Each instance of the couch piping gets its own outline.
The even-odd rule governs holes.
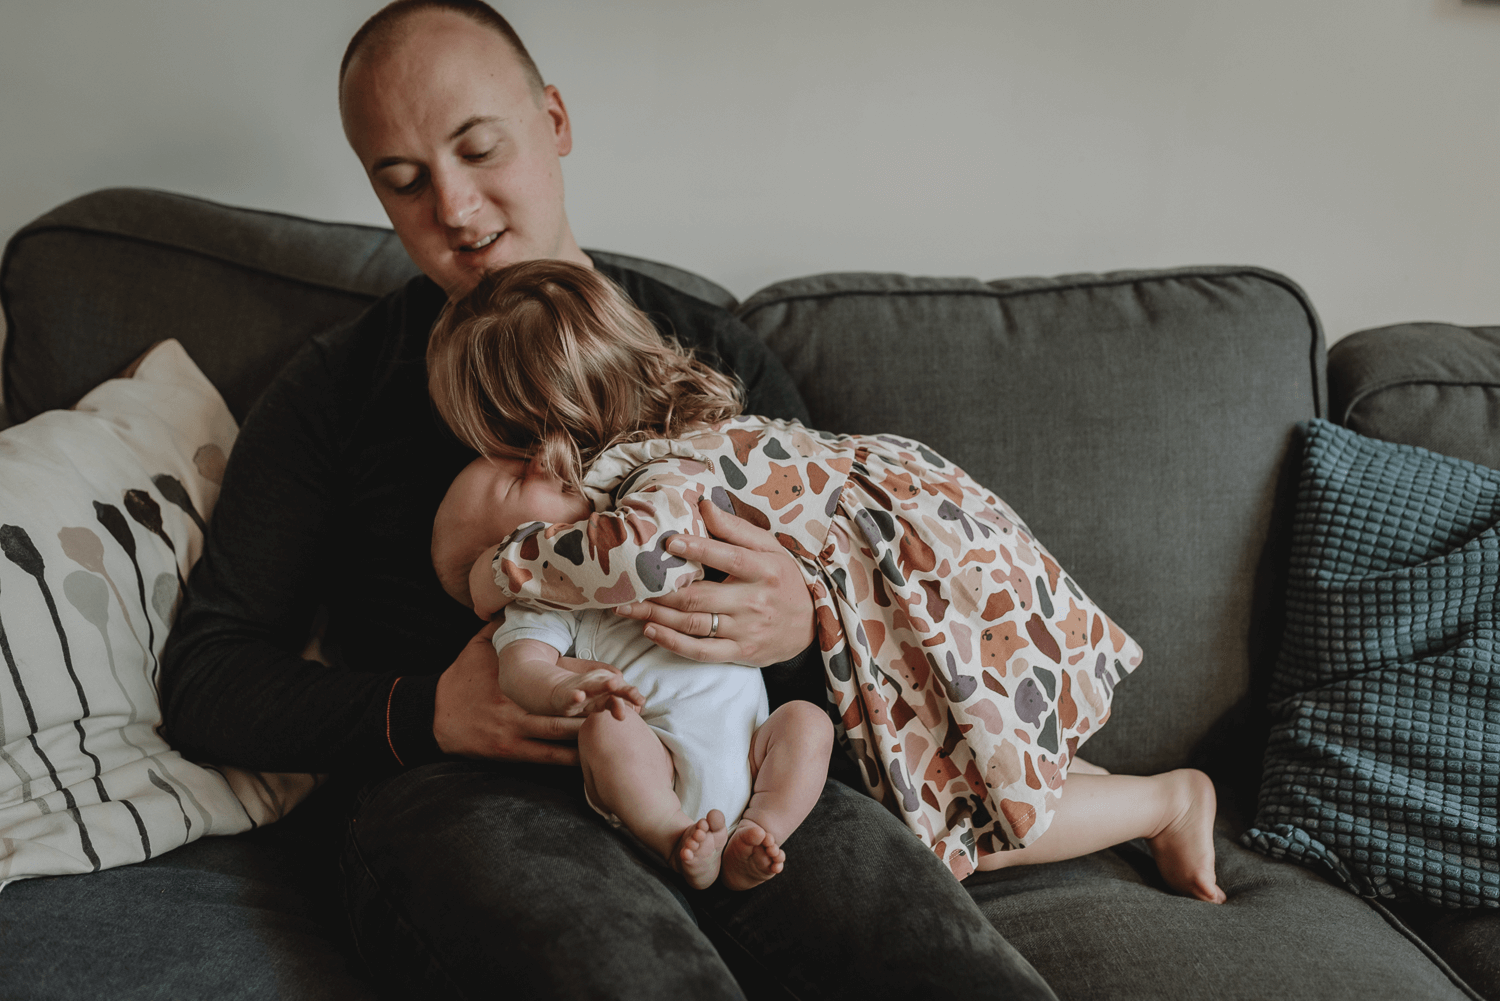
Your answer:
[[[1432,377],[1393,379],[1364,389],[1351,399],[1345,406],[1337,421],[1342,426],[1347,426],[1347,420],[1357,406],[1369,398],[1385,391],[1412,386],[1441,386],[1461,388],[1500,389],[1500,382],[1447,379]]]
[[[1409,928],[1392,912],[1377,900],[1366,898],[1361,898],[1384,918],[1391,927],[1410,941],[1462,991],[1474,1001],[1486,1001],[1486,998],[1469,985],[1429,944]]]
[[[14,248],[23,240],[35,235],[51,232],[75,232],[103,238],[156,247],[187,255],[217,262],[244,271],[268,276],[318,290],[337,292],[375,301],[385,293],[375,293],[327,282],[311,280],[201,249],[133,234],[128,234],[71,223],[50,223],[21,230],[12,240],[9,247]],[[0,287],[3,287],[9,274],[11,253],[7,252],[0,268]]]

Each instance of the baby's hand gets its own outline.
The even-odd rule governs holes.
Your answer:
[[[609,710],[618,718],[623,718],[624,707],[628,705],[638,712],[644,705],[644,698],[634,686],[629,685],[617,670],[602,668],[566,677],[553,688],[551,703],[554,716],[576,716]]]

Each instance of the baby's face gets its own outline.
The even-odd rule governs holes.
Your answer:
[[[564,491],[562,481],[530,471],[525,461],[479,457],[454,479],[439,508],[434,526],[431,556],[439,578],[448,594],[469,605],[467,578],[473,563],[482,551],[501,542],[522,525],[533,522],[570,523],[587,519],[593,510],[587,499]]]

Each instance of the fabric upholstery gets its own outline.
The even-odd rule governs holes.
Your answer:
[[[1409,1001],[1455,1000],[1475,996],[1430,959],[1421,946],[1391,927],[1378,910],[1300,867],[1272,862],[1232,841],[1240,826],[1227,820],[1220,823],[1216,839],[1218,881],[1229,899],[1218,906],[1171,894],[1162,883],[1141,842],[1070,861],[974,874],[965,882],[984,912],[1045,978],[1063,1001],[1195,1001],[1210,998],[1220,1001],[1368,1001],[1376,998]]]
[[[81,875],[48,877],[11,883],[0,895],[0,998],[51,1001],[103,998],[212,999],[216,1001],[372,1001],[377,991],[362,980],[338,934],[344,923],[337,909],[335,846],[311,832],[328,829],[325,804],[314,798],[284,820],[234,837],[203,838],[142,863]]]
[[[1416,896],[1444,906],[1500,906],[1500,660],[1495,641],[1500,627],[1500,472],[1417,448],[1373,440],[1319,420],[1309,425],[1294,525],[1285,636],[1270,690],[1273,721],[1257,820],[1244,842],[1270,855],[1313,866],[1362,896]]]
[[[1500,468],[1500,326],[1469,328],[1437,323],[1409,323],[1357,332],[1336,343],[1329,352],[1330,416],[1335,422],[1371,437],[1429,448],[1440,453]]]
[[[807,402],[815,425],[834,432],[892,432],[925,441],[1010,503],[1084,590],[1145,649],[1142,665],[1117,692],[1113,718],[1089,744],[1089,757],[1115,769],[1151,773],[1212,752],[1211,743],[1243,756],[1252,662],[1268,668],[1270,656],[1251,647],[1264,633],[1251,618],[1280,464],[1295,423],[1323,412],[1321,328],[1298,287],[1271,271],[1225,267],[994,282],[866,274],[823,275],[777,283],[748,299],[739,313],[781,355]]]
[[[179,340],[224,397],[238,421],[277,369],[308,336],[354,314],[416,272],[389,229],[324,224],[279,214],[236,209],[165,192],[113,189],[89,194],[59,207],[18,231],[7,246],[0,277],[8,325],[4,367],[5,398],[11,419],[19,423],[45,410],[70,406],[94,385],[123,368],[151,344],[166,337]]]

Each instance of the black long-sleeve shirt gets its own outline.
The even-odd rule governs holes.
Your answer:
[[[477,630],[477,619],[442,591],[429,560],[432,520],[450,481],[474,456],[442,426],[427,396],[424,358],[429,332],[446,298],[437,284],[422,276],[376,303],[356,321],[313,338],[283,369],[247,418],[232,452],[202,556],[189,578],[187,596],[164,655],[161,694],[167,737],[189,757],[271,771],[381,770],[440,758],[432,731],[437,678]],[[780,362],[731,314],[638,273],[601,264],[598,269],[620,285],[659,327],[707,362],[743,380],[749,412],[807,420],[805,406]],[[327,615],[322,647],[330,666],[300,656],[321,607]]]

